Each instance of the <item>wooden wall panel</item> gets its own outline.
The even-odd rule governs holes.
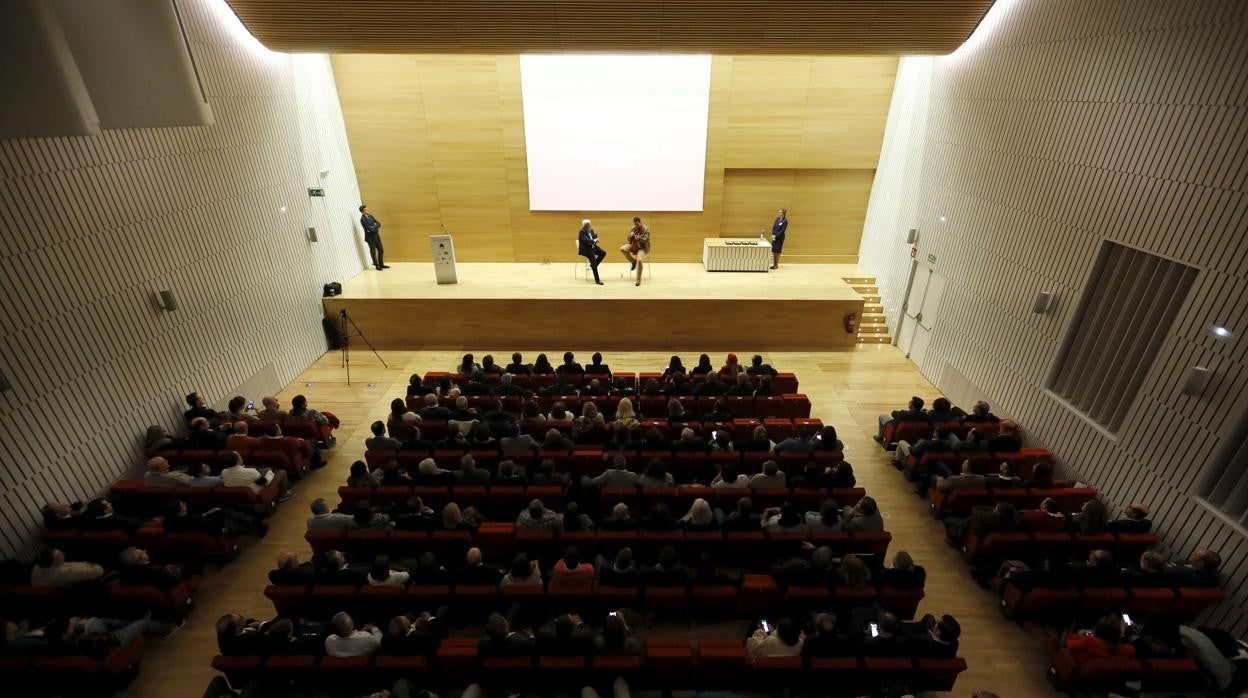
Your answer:
[[[731,169],[725,171],[725,190],[721,229],[725,236],[756,237],[765,226],[770,233],[770,218],[759,211],[771,211],[771,217],[782,205],[789,209],[790,225],[785,247],[785,260],[830,263],[851,263],[856,261],[866,208],[874,175],[874,170]]]
[[[903,59],[861,248],[862,264],[876,273],[892,323],[900,306],[910,265],[906,229],[919,229],[918,258],[937,255],[936,271],[947,279],[939,319],[919,368],[943,390],[984,397],[1023,425],[1030,440],[1054,450],[1067,471],[1098,486],[1114,509],[1135,500],[1147,501],[1169,554],[1185,557],[1195,546],[1214,546],[1223,556],[1228,599],[1202,620],[1248,634],[1248,534],[1198,499],[1201,478],[1248,412],[1248,184],[1244,61],[1248,47],[1248,5],[1234,0],[1195,3],[1167,0],[1091,4],[1074,0],[1018,0],[974,50],[942,59]],[[1112,239],[1201,269],[1118,435],[1108,435],[1049,395],[1043,387],[1103,241]],[[1213,367],[1217,377],[1200,397],[1180,393],[1187,373],[1195,365]],[[1031,301],[1040,289],[1057,292],[1057,306],[1048,314],[1032,314]],[[1206,331],[1214,322],[1225,323],[1236,336],[1220,342]]]
[[[810,208],[827,196],[846,205],[836,207],[836,216],[808,218],[813,226],[801,245],[819,261],[853,261],[866,200],[841,190],[875,169],[897,58],[784,57],[780,58],[718,56],[713,60],[703,212],[533,212],[529,210],[519,61],[516,55],[337,55],[333,63],[363,195],[381,222],[389,260],[428,261],[427,235],[446,229],[456,236],[457,255],[464,261],[524,261],[569,260],[575,256],[574,236],[582,218],[591,217],[608,250],[621,244],[634,214],[641,215],[655,233],[655,261],[700,261],[702,238],[716,236],[740,219],[750,218],[750,230],[767,224],[777,207]],[[776,199],[761,191],[752,197],[762,205],[756,210],[724,217],[725,168],[772,168],[846,172],[831,189],[803,188],[803,199]],[[801,180],[812,187],[826,175],[815,174]],[[846,229],[856,238],[848,245],[840,238]]]
[[[360,238],[352,214],[359,196],[331,70],[326,56],[275,56],[226,27],[216,0],[180,0],[178,6],[216,123],[206,127],[107,130],[93,137],[0,140],[0,272],[10,296],[0,306],[0,369],[13,387],[0,394],[0,558],[28,553],[40,520],[38,509],[45,501],[89,499],[141,464],[139,444],[148,424],[179,425],[187,392],[199,391],[216,404],[227,400],[240,388],[277,391],[325,351],[319,299],[325,281],[344,280],[364,268]],[[153,295],[162,288],[174,291],[179,307],[174,313],[157,309]],[[309,199],[308,186],[324,187],[325,198]],[[307,241],[307,226],[316,226],[319,242]]]

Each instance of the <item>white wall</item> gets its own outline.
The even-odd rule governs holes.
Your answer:
[[[1228,599],[1208,619],[1242,634],[1248,630],[1248,535],[1207,508],[1195,496],[1206,468],[1248,410],[1248,233],[1248,114],[1244,106],[1248,91],[1248,4],[1234,0],[1192,3],[1181,0],[1000,0],[966,50],[931,62],[928,86],[922,59],[903,59],[861,247],[861,262],[879,276],[890,324],[895,328],[910,265],[906,229],[919,228],[918,260],[936,255],[935,271],[948,279],[938,320],[920,368],[938,387],[954,396],[985,395],[1003,413],[1019,419],[1031,441],[1054,450],[1069,471],[1099,487],[1113,507],[1138,499],[1150,503],[1168,551],[1181,556],[1199,544],[1219,549],[1226,561]],[[1093,266],[1098,246],[1106,238],[1195,265],[1202,271],[1117,437],[1103,433],[1044,392],[1043,385]],[[1210,365],[1218,375],[1200,398],[1180,394],[1189,366]],[[1040,289],[1058,293],[1056,309],[1043,316],[1031,313],[1031,301]],[[1237,335],[1224,343],[1204,332],[1212,322],[1225,322]]]
[[[28,550],[43,502],[92,497],[139,463],[138,440],[147,424],[177,425],[184,394],[197,389],[214,402],[226,400],[244,383],[255,399],[282,386],[325,351],[319,297],[323,282],[346,279],[362,270],[364,255],[355,226],[358,191],[328,57],[271,55],[241,30],[222,0],[179,0],[178,5],[215,119],[214,126],[105,131],[92,137],[0,140],[0,276],[5,282],[0,308],[0,370],[13,386],[0,395],[0,557]],[[165,287],[175,292],[180,309],[171,313],[156,309],[152,294]],[[325,187],[326,199],[308,199],[308,186]],[[305,227],[317,226],[319,243],[306,242]]]

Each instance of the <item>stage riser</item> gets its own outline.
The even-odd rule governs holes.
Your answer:
[[[844,330],[844,316],[862,312],[862,300],[792,300],[728,299],[654,300],[632,299],[446,299],[375,298],[357,299],[339,297],[323,299],[328,316],[336,317],[342,308],[377,349],[454,349],[464,347],[497,346],[529,347],[538,346],[598,347],[622,350],[696,351],[823,350],[854,347],[857,338]]]

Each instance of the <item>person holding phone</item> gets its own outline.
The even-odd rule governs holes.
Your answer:
[[[606,256],[606,252],[598,244],[599,239],[592,227],[590,219],[583,219],[581,228],[578,234],[578,255],[586,257],[588,261],[597,285],[604,285],[599,276],[598,266]]]
[[[796,623],[788,617],[782,617],[776,620],[774,629],[766,619],[760,620],[757,628],[747,640],[747,649],[751,662],[758,657],[772,657],[801,656],[804,635]]]

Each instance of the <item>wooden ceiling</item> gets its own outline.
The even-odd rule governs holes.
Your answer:
[[[729,54],[944,54],[955,50],[971,33],[994,0],[227,0],[251,32],[268,47],[278,51],[349,53],[681,52]]]

